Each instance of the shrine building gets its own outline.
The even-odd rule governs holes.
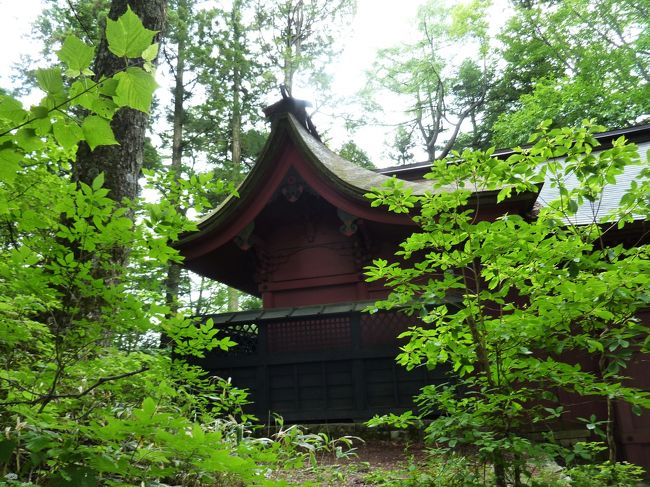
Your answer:
[[[450,381],[445,368],[430,371],[421,366],[410,373],[394,362],[401,344],[397,336],[418,320],[396,312],[363,313],[369,304],[388,295],[381,283],[364,281],[364,268],[377,258],[391,260],[401,241],[418,229],[408,215],[392,213],[383,207],[372,207],[365,194],[383,185],[391,176],[399,178],[416,195],[432,189],[423,178],[430,164],[418,164],[375,171],[359,167],[328,149],[321,141],[305,110],[306,102],[288,97],[264,110],[271,123],[271,133],[257,162],[238,189],[239,197],[231,196],[199,222],[197,231],[184,235],[176,245],[184,257],[185,268],[262,299],[263,309],[210,315],[216,328],[239,344],[228,352],[212,351],[197,363],[212,374],[231,378],[234,385],[250,389],[254,415],[267,422],[273,412],[282,415],[287,422],[365,421],[375,414],[399,413],[411,408],[413,396],[425,385]],[[650,421],[647,414],[639,419],[624,410],[619,418],[629,460],[650,467]],[[539,192],[529,192],[497,204],[497,190],[474,193],[478,219],[493,219],[504,213],[530,215],[538,201]],[[625,131],[626,136],[641,147],[650,146],[650,125]],[[604,148],[620,131],[603,134],[600,138]],[[642,375],[645,389],[650,388],[648,373]],[[508,150],[495,153],[507,157]]]

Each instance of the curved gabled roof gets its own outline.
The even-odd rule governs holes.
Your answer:
[[[364,195],[373,189],[383,186],[391,177],[358,166],[328,149],[319,139],[308,118],[294,116],[291,110],[284,110],[281,101],[272,113],[272,131],[254,167],[238,188],[239,197],[231,196],[198,222],[198,230],[184,234],[174,245],[185,258],[184,266],[200,274],[253,294],[258,293],[255,277],[259,264],[253,252],[249,252],[248,238],[254,235],[258,251],[265,247],[257,232],[278,222],[268,223],[265,209],[297,179],[320,199],[335,208],[340,219],[361,220],[384,229],[380,233],[398,232],[408,234],[415,225],[408,214],[395,214],[382,207],[371,207],[371,201]],[[430,183],[400,180],[404,188],[417,195],[432,191]],[[495,204],[497,191],[479,191],[472,197]],[[534,194],[522,198],[517,207],[505,211],[524,211],[533,204]],[[295,99],[287,99],[289,106]],[[446,191],[445,187],[435,191]]]
[[[358,166],[336,154],[315,138],[292,114],[287,113],[279,116],[255,166],[237,189],[238,197],[232,195],[198,222],[198,231],[185,234],[175,244],[188,259],[208,251],[207,247],[214,249],[216,245],[199,244],[204,249],[194,248],[196,244],[212,235],[222,244],[229,238],[233,238],[255,217],[278,188],[290,167],[294,168],[316,192],[335,206],[357,217],[391,224],[410,224],[408,216],[388,213],[385,209],[370,208],[370,202],[364,195],[374,188],[381,187],[390,177]],[[423,194],[431,189],[429,183],[403,181],[404,187],[409,188],[415,194]]]
[[[359,166],[341,157],[310,135],[304,127],[298,123],[293,116],[289,114],[290,126],[296,133],[297,139],[314,163],[322,165],[332,182],[350,193],[364,198],[364,194],[375,188],[381,187],[391,177]],[[423,194],[427,191],[431,191],[431,184],[427,182],[415,182],[403,181],[405,188],[410,188],[414,194]]]

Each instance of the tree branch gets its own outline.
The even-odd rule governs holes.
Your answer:
[[[82,392],[74,394],[46,394],[36,399],[28,401],[12,401],[0,403],[1,406],[16,405],[22,404],[33,405],[40,403],[45,405],[53,400],[60,399],[78,399],[84,397],[95,389],[106,383],[130,377],[144,372],[149,370],[149,367],[145,366],[137,370],[117,375],[100,378],[91,386]]]

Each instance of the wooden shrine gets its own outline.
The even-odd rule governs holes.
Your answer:
[[[424,385],[451,380],[444,370],[407,372],[394,362],[400,344],[396,336],[416,322],[398,312],[370,314],[361,312],[368,304],[389,292],[378,283],[365,283],[362,269],[376,258],[391,259],[400,242],[417,228],[408,216],[373,207],[364,195],[393,176],[403,179],[405,185],[418,195],[431,189],[422,179],[428,165],[389,168],[376,172],[356,166],[325,147],[305,111],[306,103],[289,97],[264,110],[271,123],[271,133],[256,164],[238,190],[239,197],[230,197],[200,222],[198,231],[185,235],[176,245],[186,259],[183,265],[197,273],[262,298],[263,309],[212,315],[216,327],[239,344],[231,352],[212,352],[198,363],[216,376],[231,377],[234,384],[251,390],[254,415],[266,422],[272,413],[280,413],[288,422],[362,421],[376,414],[402,411],[412,406],[412,397]],[[495,191],[484,191],[472,196],[480,201],[480,219],[492,219],[506,212],[513,214],[530,214],[540,195],[531,192],[497,205]],[[629,444],[643,443],[645,450],[629,460],[649,466],[650,423],[646,418],[640,433],[632,435]],[[632,135],[650,141],[650,126]]]

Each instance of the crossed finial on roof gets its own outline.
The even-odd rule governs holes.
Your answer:
[[[320,141],[322,141],[310,117],[306,111],[306,107],[311,106],[309,102],[292,97],[290,89],[284,84],[280,84],[280,91],[282,96],[281,100],[264,109],[264,113],[273,123],[277,116],[283,113],[291,113],[313,137]]]

